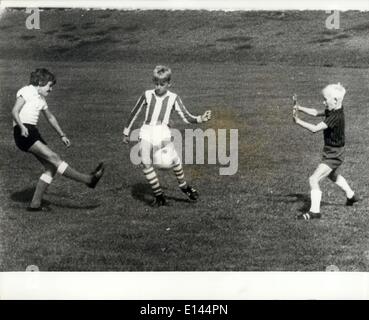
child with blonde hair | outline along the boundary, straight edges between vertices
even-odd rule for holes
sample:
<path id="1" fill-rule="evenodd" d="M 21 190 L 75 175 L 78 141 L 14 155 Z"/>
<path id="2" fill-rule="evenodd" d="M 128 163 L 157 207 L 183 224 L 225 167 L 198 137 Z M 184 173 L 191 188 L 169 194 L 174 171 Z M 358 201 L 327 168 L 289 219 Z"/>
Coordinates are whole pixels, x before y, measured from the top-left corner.
<path id="1" fill-rule="evenodd" d="M 304 128 L 314 133 L 323 131 L 324 145 L 322 157 L 322 161 L 309 179 L 311 191 L 311 206 L 309 212 L 298 215 L 297 218 L 307 220 L 321 218 L 320 205 L 322 194 L 319 184 L 326 176 L 345 192 L 346 196 L 346 205 L 352 206 L 358 199 L 344 177 L 336 172 L 339 167 L 340 167 L 344 160 L 345 134 L 345 122 L 344 109 L 342 103 L 347 90 L 339 83 L 327 85 L 322 91 L 324 100 L 324 104 L 327 108 L 323 111 L 319 111 L 315 109 L 303 107 L 296 104 L 294 107 L 293 116 L 294 122 Z M 298 116 L 298 110 L 313 117 L 325 116 L 324 120 L 315 125 L 302 120 Z"/>
<path id="2" fill-rule="evenodd" d="M 194 116 L 187 110 L 179 96 L 169 90 L 171 83 L 171 69 L 166 66 L 159 65 L 154 68 L 153 75 L 153 80 L 155 89 L 145 91 L 143 95 L 138 100 L 131 113 L 123 132 L 124 137 L 123 142 L 128 144 L 131 129 L 141 110 L 145 109 L 145 119 L 140 131 L 140 147 L 142 162 L 144 167 L 143 172 L 153 192 L 155 199 L 152 205 L 157 206 L 167 205 L 167 202 L 163 192 L 153 165 L 153 154 L 158 150 L 171 144 L 171 133 L 168 125 L 172 111 L 176 111 L 185 123 L 201 123 L 210 120 L 211 114 L 210 110 L 199 116 Z M 191 200 L 196 201 L 198 198 L 198 193 L 195 188 L 187 184 L 185 178 L 181 161 L 174 150 L 173 164 L 172 168 L 178 182 L 179 187 Z"/>

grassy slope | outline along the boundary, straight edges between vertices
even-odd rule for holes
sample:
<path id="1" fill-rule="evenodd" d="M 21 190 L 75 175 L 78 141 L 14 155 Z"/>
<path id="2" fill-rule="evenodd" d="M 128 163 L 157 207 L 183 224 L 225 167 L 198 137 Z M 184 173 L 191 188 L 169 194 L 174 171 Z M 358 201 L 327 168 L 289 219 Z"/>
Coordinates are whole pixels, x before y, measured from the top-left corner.
<path id="1" fill-rule="evenodd" d="M 323 12 L 218 12 L 196 11 L 82 11 L 46 10 L 41 13 L 41 30 L 26 30 L 25 25 L 26 14 L 21 11 L 7 13 L 0 22 L 0 53 L 3 58 L 26 58 L 38 60 L 87 60 L 122 61 L 129 60 L 153 62 L 153 58 L 158 61 L 241 61 L 249 63 L 264 64 L 270 62 L 282 62 L 295 65 L 304 65 L 367 66 L 369 14 L 364 12 L 341 12 L 341 25 L 339 30 L 326 30 L 325 21 L 328 15 Z"/>

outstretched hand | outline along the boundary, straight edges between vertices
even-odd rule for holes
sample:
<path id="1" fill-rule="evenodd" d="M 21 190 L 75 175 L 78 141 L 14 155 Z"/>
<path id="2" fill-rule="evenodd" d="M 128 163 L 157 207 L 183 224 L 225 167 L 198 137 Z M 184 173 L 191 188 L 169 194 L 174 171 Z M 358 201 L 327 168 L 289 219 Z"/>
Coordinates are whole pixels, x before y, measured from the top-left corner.
<path id="1" fill-rule="evenodd" d="M 29 132 L 27 127 L 23 126 L 21 128 L 21 136 L 26 137 L 30 136 L 29 135 Z"/>
<path id="2" fill-rule="evenodd" d="M 65 136 L 64 136 L 62 137 L 61 138 L 61 139 L 64 145 L 68 148 L 71 146 L 71 143 L 69 139 Z"/>
<path id="3" fill-rule="evenodd" d="M 295 93 L 292 97 L 293 102 L 293 106 L 297 106 L 298 104 L 297 100 L 297 96 Z"/>
<path id="4" fill-rule="evenodd" d="M 129 136 L 123 135 L 123 143 L 128 144 L 130 141 Z"/>
<path id="5" fill-rule="evenodd" d="M 298 117 L 297 109 L 294 108 L 293 111 L 293 120 L 296 124 L 299 118 Z"/>
<path id="6" fill-rule="evenodd" d="M 201 117 L 202 122 L 206 122 L 210 120 L 211 118 L 211 110 L 207 110 Z"/>

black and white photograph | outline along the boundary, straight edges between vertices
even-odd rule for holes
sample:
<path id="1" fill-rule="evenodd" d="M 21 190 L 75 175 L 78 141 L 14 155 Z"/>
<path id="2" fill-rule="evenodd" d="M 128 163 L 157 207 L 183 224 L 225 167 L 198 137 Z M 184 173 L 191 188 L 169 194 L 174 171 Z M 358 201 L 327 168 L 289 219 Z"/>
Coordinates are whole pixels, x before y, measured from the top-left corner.
<path id="1" fill-rule="evenodd" d="M 81 0 L 50 3 L 46 1 L 0 1 L 0 272 L 118 272 L 147 274 L 164 272 L 205 274 L 211 272 L 223 274 L 268 272 L 361 273 L 369 271 L 369 179 L 367 138 L 369 134 L 369 12 L 369 7 L 343 9 L 331 2 L 329 8 L 257 8 L 254 1 L 212 5 L 210 1 L 198 1 L 194 7 L 179 1 L 102 1 L 98 4 Z"/>

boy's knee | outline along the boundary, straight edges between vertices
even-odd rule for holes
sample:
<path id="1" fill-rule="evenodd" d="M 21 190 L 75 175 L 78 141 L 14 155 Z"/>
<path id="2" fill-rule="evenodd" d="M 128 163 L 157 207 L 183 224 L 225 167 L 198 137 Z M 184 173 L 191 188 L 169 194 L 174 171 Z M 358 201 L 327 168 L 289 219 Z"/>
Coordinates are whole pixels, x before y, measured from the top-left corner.
<path id="1" fill-rule="evenodd" d="M 54 176 L 56 175 L 57 171 L 57 167 L 54 163 L 50 162 L 49 162 L 45 164 L 44 165 L 44 169 L 45 167 L 44 173 L 49 175 L 53 177 Z"/>
<path id="2" fill-rule="evenodd" d="M 51 167 L 46 169 L 45 168 L 44 174 L 48 175 L 52 177 L 54 177 L 55 176 L 57 171 L 56 167 Z"/>
<path id="3" fill-rule="evenodd" d="M 140 157 L 141 155 L 141 160 L 142 164 L 146 167 L 146 166 L 150 166 L 152 165 L 152 161 L 151 150 L 149 149 L 145 149 L 147 150 L 141 150 L 141 152 Z"/>
<path id="4" fill-rule="evenodd" d="M 144 170 L 147 170 L 153 168 L 153 165 L 150 163 L 143 163 Z"/>
<path id="5" fill-rule="evenodd" d="M 332 171 L 329 175 L 328 177 L 331 181 L 336 182 L 338 178 L 338 174 L 334 171 Z"/>
<path id="6" fill-rule="evenodd" d="M 142 164 L 145 168 L 149 168 L 152 167 L 152 162 L 150 158 L 142 158 Z"/>
<path id="7" fill-rule="evenodd" d="M 54 165 L 56 167 L 61 163 L 61 159 L 59 155 L 53 152 L 48 155 L 48 161 Z"/>
<path id="8" fill-rule="evenodd" d="M 175 155 L 173 159 L 173 165 L 175 166 L 180 165 L 182 164 L 181 160 L 178 155 Z"/>

